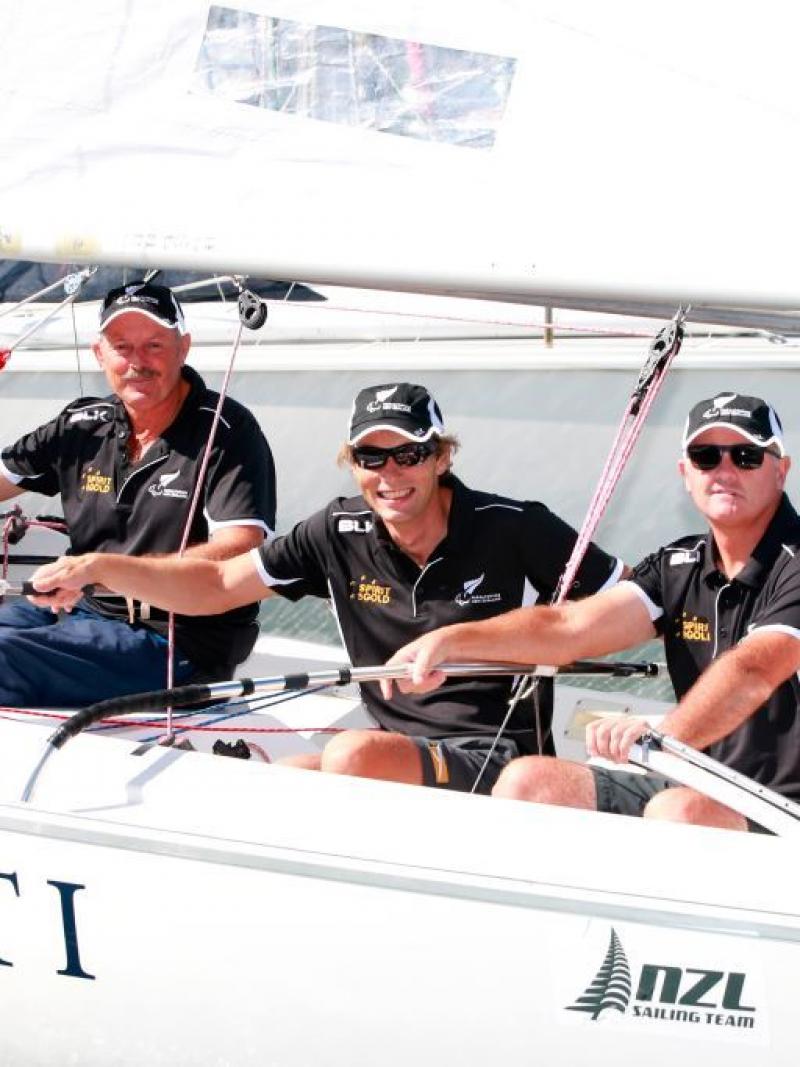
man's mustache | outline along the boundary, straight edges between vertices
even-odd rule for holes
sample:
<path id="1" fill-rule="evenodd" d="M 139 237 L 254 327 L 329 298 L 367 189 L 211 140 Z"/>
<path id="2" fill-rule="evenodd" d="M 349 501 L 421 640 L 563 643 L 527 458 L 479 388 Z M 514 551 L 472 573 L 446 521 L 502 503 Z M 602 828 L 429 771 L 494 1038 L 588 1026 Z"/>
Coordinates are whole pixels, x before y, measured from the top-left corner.
<path id="1" fill-rule="evenodd" d="M 121 377 L 122 382 L 128 381 L 147 379 L 147 380 L 152 379 L 158 376 L 157 372 L 150 368 L 132 368 Z"/>

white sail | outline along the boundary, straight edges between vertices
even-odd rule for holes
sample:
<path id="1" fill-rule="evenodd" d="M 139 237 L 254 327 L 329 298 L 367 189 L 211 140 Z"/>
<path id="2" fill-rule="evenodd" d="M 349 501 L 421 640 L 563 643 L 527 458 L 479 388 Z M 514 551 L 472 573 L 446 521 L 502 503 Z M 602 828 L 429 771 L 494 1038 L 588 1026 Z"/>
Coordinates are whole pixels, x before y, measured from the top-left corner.
<path id="1" fill-rule="evenodd" d="M 448 0 L 395 4 L 357 0 L 244 0 L 235 7 L 195 0 L 84 0 L 77 6 L 30 0 L 4 16 L 4 60 L 0 74 L 2 170 L 0 174 L 0 254 L 7 257 L 199 267 L 321 282 L 565 304 L 578 299 L 684 302 L 742 307 L 797 309 L 795 178 L 798 150 L 798 108 L 793 80 L 800 11 L 772 0 L 751 8 L 680 2 L 657 8 L 621 0 L 602 6 L 577 0 L 504 0 L 487 6 Z"/>
<path id="2" fill-rule="evenodd" d="M 237 0 L 237 6 L 189 0 L 27 0 L 4 13 L 0 95 L 0 255 L 9 258 L 198 268 L 316 282 L 542 303 L 639 302 L 641 311 L 686 301 L 736 309 L 798 310 L 795 191 L 798 121 L 794 74 L 799 13 L 773 0 L 748 8 L 716 4 L 501 0 L 489 5 L 453 0 Z M 244 763 L 99 736 L 82 736 L 47 762 L 33 804 L 18 803 L 50 729 L 6 716 L 0 722 L 0 831 L 4 925 L 0 956 L 8 1022 L 0 1039 L 3 1063 L 356 1065 L 426 1063 L 435 1056 L 464 1064 L 605 1063 L 788 1065 L 797 1061 L 793 995 L 800 941 L 794 840 L 663 824 Z M 493 462 L 496 481 L 535 463 L 585 499 L 586 455 L 604 454 L 633 359 L 616 347 L 626 377 L 600 383 L 598 373 L 556 404 L 546 377 L 494 386 L 486 436 L 525 463 Z M 327 339 L 326 361 L 338 363 L 333 385 L 316 352 L 301 377 L 294 353 L 266 379 L 262 352 L 250 353 L 246 393 L 251 405 L 281 404 L 285 423 L 312 427 L 321 457 L 304 454 L 309 470 L 323 470 L 344 423 L 336 406 L 366 371 Z M 472 431 L 488 390 L 474 381 L 472 398 L 456 402 L 453 373 L 420 362 L 450 416 Z M 31 418 L 29 366 L 15 358 L 3 380 L 5 432 Z M 682 376 L 651 439 L 672 450 L 694 383 Z M 650 449 L 645 506 L 629 510 L 638 517 L 669 511 Z M 528 338 L 491 354 L 502 366 L 531 368 Z M 737 381 L 758 389 L 751 350 L 735 350 Z M 531 439 L 530 414 L 539 393 L 548 398 L 540 439 Z M 789 397 L 794 364 L 774 349 L 770 358 Z M 58 352 L 40 364 L 52 395 Z M 308 513 L 308 496 L 291 500 L 283 516 Z M 394 350 L 392 368 L 428 358 Z M 304 710 L 305 746 L 319 725 Z M 297 463 L 278 463 L 297 484 Z"/>

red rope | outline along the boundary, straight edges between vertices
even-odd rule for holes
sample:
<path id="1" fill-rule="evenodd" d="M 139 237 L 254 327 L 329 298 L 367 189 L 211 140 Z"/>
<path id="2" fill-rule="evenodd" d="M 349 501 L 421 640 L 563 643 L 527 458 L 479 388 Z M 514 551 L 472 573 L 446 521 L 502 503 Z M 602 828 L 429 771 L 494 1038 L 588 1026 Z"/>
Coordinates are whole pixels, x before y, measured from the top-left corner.
<path id="1" fill-rule="evenodd" d="M 258 733 L 335 733 L 344 732 L 349 728 L 312 726 L 296 727 L 285 726 L 281 727 L 252 726 L 244 723 L 233 726 L 201 725 L 186 725 L 181 721 L 181 730 L 203 732 Z M 109 718 L 100 720 L 98 724 L 142 729 L 147 728 L 158 729 L 166 727 L 169 718 L 140 720 Z M 37 711 L 28 709 L 0 706 L 0 713 L 6 712 L 16 715 L 53 719 L 64 721 L 72 717 L 71 714 L 57 712 Z M 363 727 L 370 730 L 379 729 L 378 727 Z"/>
<path id="2" fill-rule="evenodd" d="M 40 527 L 66 533 L 68 529 L 66 523 L 28 519 L 17 505 L 14 511 L 7 514 L 3 525 L 2 572 L 2 578 L 6 579 L 8 575 L 10 548 L 10 537 L 15 521 L 23 523 L 23 535 L 31 527 Z"/>
<path id="3" fill-rule="evenodd" d="M 52 521 L 44 521 L 37 519 L 25 519 L 26 525 L 29 527 L 40 527 L 67 534 L 68 530 L 67 524 L 64 522 Z"/>
<path id="4" fill-rule="evenodd" d="M 680 342 L 668 352 L 662 364 L 655 370 L 642 397 L 632 396 L 627 405 L 598 483 L 579 532 L 571 555 L 565 567 L 553 602 L 558 605 L 566 599 L 590 542 L 627 464 L 652 406 L 663 385 L 672 362 L 680 348 Z"/>
<path id="5" fill-rule="evenodd" d="M 322 303 L 309 302 L 304 304 L 304 310 L 325 312 L 332 315 L 338 312 L 352 312 L 368 315 L 377 315 L 415 319 L 429 319 L 435 321 L 516 327 L 523 329 L 550 330 L 556 329 L 565 332 L 627 338 L 646 338 L 652 335 L 649 331 L 629 331 L 616 327 L 580 326 L 549 322 L 545 320 L 531 319 L 525 322 L 503 318 L 475 317 L 465 315 L 436 313 L 426 309 L 417 311 L 353 305 L 330 305 Z"/>
<path id="6" fill-rule="evenodd" d="M 3 549 L 2 572 L 2 578 L 6 579 L 8 574 L 9 558 L 9 537 L 13 520 L 10 516 L 6 518 L 3 527 Z"/>

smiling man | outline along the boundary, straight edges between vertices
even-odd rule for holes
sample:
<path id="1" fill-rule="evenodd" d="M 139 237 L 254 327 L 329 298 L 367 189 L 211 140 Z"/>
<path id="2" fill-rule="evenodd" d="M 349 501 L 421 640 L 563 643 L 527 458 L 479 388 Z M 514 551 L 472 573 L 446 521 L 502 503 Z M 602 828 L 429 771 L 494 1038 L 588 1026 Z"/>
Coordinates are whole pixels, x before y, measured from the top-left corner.
<path id="1" fill-rule="evenodd" d="M 412 688 L 427 692 L 442 681 L 437 663 L 478 659 L 557 664 L 617 651 L 659 635 L 663 637 L 669 673 L 679 702 L 660 724 L 661 731 L 708 753 L 721 762 L 796 801 L 800 801 L 800 556 L 800 519 L 783 491 L 790 464 L 778 415 L 763 399 L 727 392 L 693 406 L 687 419 L 679 470 L 696 507 L 708 523 L 708 532 L 679 539 L 643 560 L 617 588 L 564 607 L 524 609 L 485 623 L 449 627 L 421 638 L 398 652 L 393 661 L 413 664 Z M 493 790 L 498 796 L 747 830 L 745 817 L 685 787 L 667 788 L 663 779 L 595 768 L 560 760 L 528 757 L 510 763 Z M 595 722 L 586 733 L 589 754 L 625 763 L 631 746 L 648 727 L 641 719 L 624 715 Z"/>
<path id="2" fill-rule="evenodd" d="M 350 466 L 360 495 L 335 500 L 286 534 L 238 559 L 212 564 L 198 560 L 140 560 L 99 556 L 63 560 L 38 572 L 37 588 L 76 588 L 93 581 L 179 611 L 212 612 L 276 593 L 295 601 L 307 594 L 331 600 L 350 660 L 357 667 L 382 663 L 400 645 L 439 626 L 466 619 L 479 620 L 552 595 L 576 540 L 575 532 L 541 503 L 521 502 L 469 489 L 449 471 L 457 441 L 446 433 L 439 407 L 423 385 L 391 383 L 364 389 L 356 396 L 341 459 Z M 294 760 L 297 766 L 467 791 L 475 782 L 506 712 L 511 682 L 501 678 L 451 679 L 439 693 L 419 696 L 400 694 L 388 701 L 374 682 L 362 686 L 363 703 L 382 729 L 375 731 L 347 731 L 330 741 L 320 758 Z M 505 763 L 524 752 L 553 751 L 550 733 L 552 691 L 544 686 L 537 720 L 525 702 L 518 707 L 481 780 L 479 790 L 487 793 Z M 591 545 L 575 586 L 583 594 L 614 584 L 622 570 L 622 563 Z"/>
<path id="3" fill-rule="evenodd" d="M 173 553 L 179 550 L 218 398 L 185 363 L 191 343 L 181 308 L 170 288 L 140 281 L 110 291 L 102 304 L 99 335 L 92 349 L 113 393 L 103 398 L 85 397 L 70 404 L 56 417 L 0 452 L 0 501 L 27 491 L 61 496 L 73 553 L 122 552 L 137 555 Z M 79 706 L 100 698 L 164 686 L 167 667 L 167 615 L 135 603 L 87 597 L 66 617 L 58 618 L 45 604 L 13 603 L 0 607 L 0 704 Z M 272 455 L 255 419 L 241 404 L 226 398 L 188 540 L 187 556 L 223 560 L 261 544 L 275 526 L 275 487 Z M 184 682 L 198 675 L 225 679 L 249 653 L 257 637 L 256 603 L 212 619 L 176 618 L 175 680 Z"/>

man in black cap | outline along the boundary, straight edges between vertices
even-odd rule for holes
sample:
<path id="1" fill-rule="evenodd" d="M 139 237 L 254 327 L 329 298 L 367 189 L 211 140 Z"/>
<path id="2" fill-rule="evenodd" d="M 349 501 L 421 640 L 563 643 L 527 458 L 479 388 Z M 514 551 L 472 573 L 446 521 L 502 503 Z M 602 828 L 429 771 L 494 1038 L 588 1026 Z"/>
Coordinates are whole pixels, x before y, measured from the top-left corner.
<path id="1" fill-rule="evenodd" d="M 456 440 L 446 433 L 440 409 L 423 385 L 391 383 L 362 390 L 355 399 L 342 459 L 350 465 L 360 495 L 335 500 L 285 535 L 241 558 L 214 565 L 198 561 L 144 561 L 107 557 L 63 561 L 38 572 L 37 588 L 80 587 L 91 580 L 176 610 L 211 612 L 275 592 L 294 601 L 307 594 L 331 600 L 350 660 L 356 667 L 379 663 L 410 638 L 456 620 L 485 618 L 552 595 L 575 541 L 575 532 L 540 503 L 524 503 L 469 489 L 449 472 Z M 362 685 L 363 702 L 381 727 L 380 731 L 347 731 L 330 741 L 320 758 L 297 757 L 295 764 L 324 770 L 462 790 L 472 788 L 505 714 L 512 683 L 502 678 L 451 679 L 440 693 L 422 697 L 402 695 L 387 701 L 375 683 Z M 537 729 L 530 707 L 519 706 L 478 785 L 486 793 L 505 763 L 524 752 L 553 751 L 550 730 L 552 692 L 545 686 Z M 622 570 L 622 563 L 591 545 L 575 585 L 584 594 L 614 583 Z"/>
<path id="2" fill-rule="evenodd" d="M 103 302 L 94 353 L 113 393 L 105 398 L 84 397 L 68 405 L 56 418 L 4 448 L 0 454 L 0 501 L 27 491 L 61 496 L 73 553 L 122 552 L 138 555 L 176 553 L 181 545 L 218 398 L 185 363 L 191 342 L 180 306 L 170 288 L 140 281 L 110 291 Z M 167 616 L 138 603 L 88 596 L 66 617 L 25 601 L 0 606 L 0 704 L 15 706 L 47 705 L 80 706 L 111 695 L 164 687 L 167 667 Z M 272 455 L 254 417 L 241 404 L 226 398 L 188 540 L 187 556 L 223 560 L 259 545 L 275 527 L 275 488 Z M 249 653 L 257 637 L 256 603 L 212 619 L 175 619 L 175 680 L 181 682 L 198 676 L 226 678 Z"/>
<path id="3" fill-rule="evenodd" d="M 422 638 L 399 651 L 392 661 L 414 664 L 411 688 L 427 692 L 441 681 L 438 663 L 472 659 L 561 664 L 582 656 L 607 654 L 660 635 L 664 641 L 669 673 L 679 702 L 658 728 L 793 800 L 800 801 L 800 683 L 800 518 L 783 492 L 789 465 L 780 420 L 772 407 L 759 398 L 727 392 L 693 406 L 687 420 L 679 469 L 695 504 L 708 523 L 709 532 L 681 538 L 646 558 L 614 589 L 563 607 L 524 609 L 484 623 L 452 626 Z M 749 825 L 742 815 L 686 787 L 667 788 L 664 779 L 597 769 L 561 760 L 530 757 L 510 763 L 495 787 L 494 795 L 741 829 Z M 587 732 L 588 754 L 622 762 L 648 726 L 641 719 L 623 715 L 594 723 Z"/>

